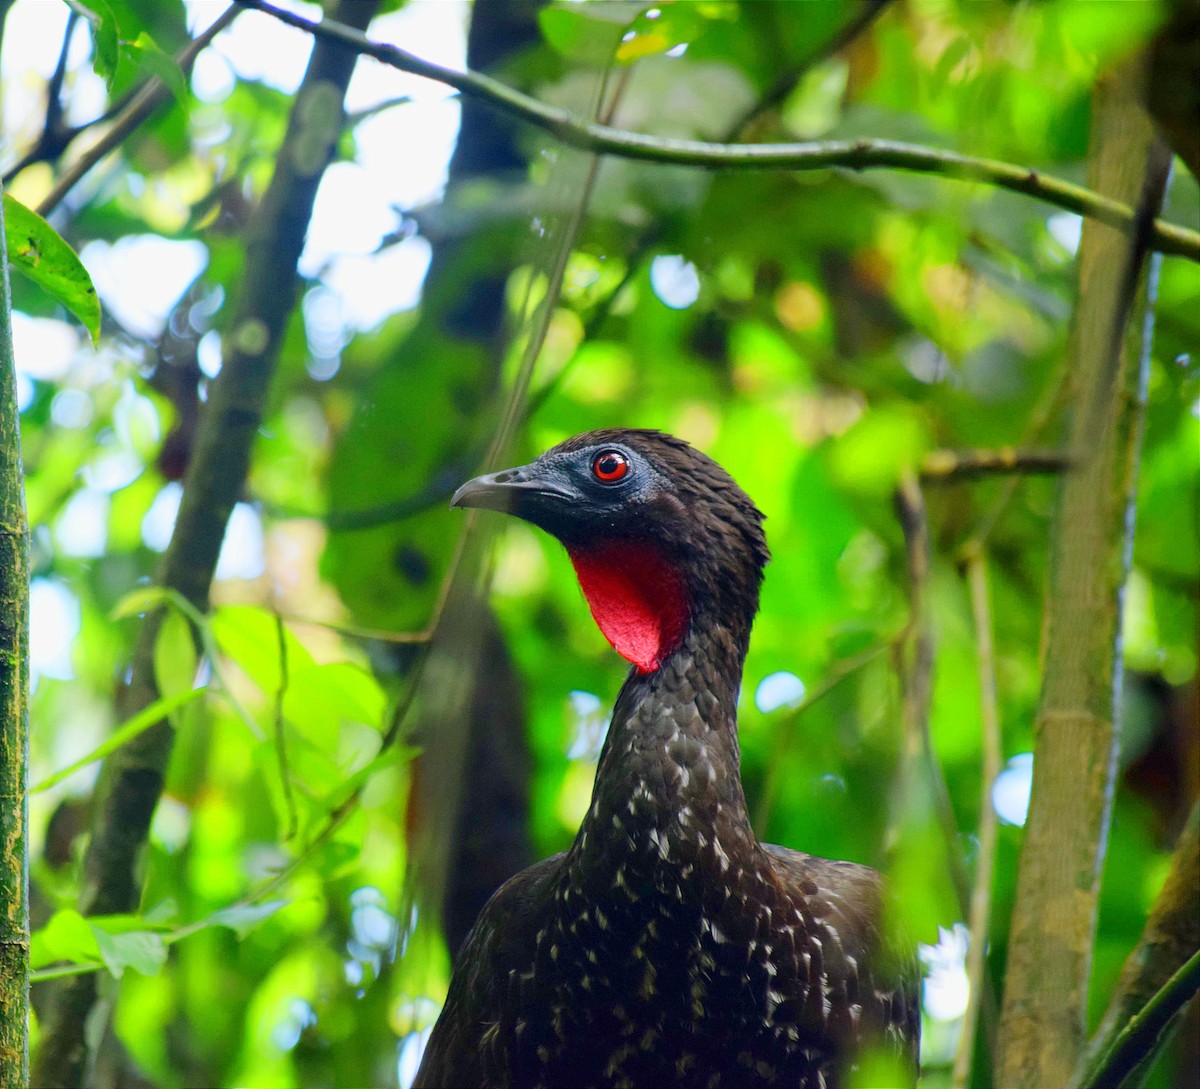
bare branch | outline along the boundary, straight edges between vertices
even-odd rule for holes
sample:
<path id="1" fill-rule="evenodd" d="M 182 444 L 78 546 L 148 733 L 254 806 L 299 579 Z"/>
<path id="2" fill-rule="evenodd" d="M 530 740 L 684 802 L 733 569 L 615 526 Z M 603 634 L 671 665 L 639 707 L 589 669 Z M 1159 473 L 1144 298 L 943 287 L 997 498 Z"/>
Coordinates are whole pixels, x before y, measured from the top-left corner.
<path id="1" fill-rule="evenodd" d="M 943 449 L 931 451 L 923 460 L 920 469 L 921 483 L 932 484 L 945 483 L 991 475 L 1018 474 L 1045 474 L 1062 472 L 1069 464 L 1065 453 L 1051 449 L 1022 449 L 1014 447 L 1003 447 L 996 449 L 953 450 Z"/>
<path id="2" fill-rule="evenodd" d="M 1119 1035 L 1110 1050 L 1083 1083 L 1090 1089 L 1104 1089 L 1109 1086 L 1124 1084 L 1127 1077 L 1155 1051 L 1171 1021 L 1182 1008 L 1200 989 L 1200 951 L 1196 951 L 1167 982 L 1142 1010 L 1132 1018 Z"/>
<path id="3" fill-rule="evenodd" d="M 499 81 L 476 72 L 455 70 L 430 62 L 390 44 L 382 43 L 329 19 L 316 23 L 260 0 L 234 0 L 239 5 L 268 13 L 281 21 L 316 36 L 341 43 L 394 68 L 441 82 L 485 101 L 554 136 L 571 146 L 597 153 L 678 166 L 730 169 L 810 170 L 839 167 L 858 170 L 886 167 L 979 182 L 1027 195 L 1123 230 L 1130 230 L 1135 211 L 1129 205 L 1027 167 L 903 142 L 871 139 L 768 144 L 726 144 L 655 137 L 584 120 L 518 92 Z M 1153 249 L 1200 261 L 1200 233 L 1157 219 L 1152 230 Z"/>

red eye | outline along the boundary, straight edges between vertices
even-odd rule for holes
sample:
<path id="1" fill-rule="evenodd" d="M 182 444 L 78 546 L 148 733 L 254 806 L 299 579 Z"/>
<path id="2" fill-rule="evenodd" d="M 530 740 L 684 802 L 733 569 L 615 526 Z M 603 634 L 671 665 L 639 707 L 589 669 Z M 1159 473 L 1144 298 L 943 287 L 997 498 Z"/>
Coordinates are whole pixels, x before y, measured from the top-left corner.
<path id="1" fill-rule="evenodd" d="M 595 477 L 600 481 L 607 484 L 614 483 L 625 477 L 629 469 L 629 463 L 625 456 L 617 451 L 609 450 L 598 454 L 592 463 L 592 470 Z"/>

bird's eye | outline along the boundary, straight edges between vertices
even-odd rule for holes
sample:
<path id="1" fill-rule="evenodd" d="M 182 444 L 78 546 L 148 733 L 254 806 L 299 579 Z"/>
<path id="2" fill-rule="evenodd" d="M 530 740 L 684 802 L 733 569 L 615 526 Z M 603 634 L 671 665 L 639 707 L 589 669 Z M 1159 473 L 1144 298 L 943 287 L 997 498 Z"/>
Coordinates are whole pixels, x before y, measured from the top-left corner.
<path id="1" fill-rule="evenodd" d="M 618 482 L 626 476 L 629 470 L 629 463 L 626 457 L 618 451 L 608 450 L 602 452 L 595 457 L 592 464 L 592 472 L 596 479 L 605 484 L 612 484 Z"/>

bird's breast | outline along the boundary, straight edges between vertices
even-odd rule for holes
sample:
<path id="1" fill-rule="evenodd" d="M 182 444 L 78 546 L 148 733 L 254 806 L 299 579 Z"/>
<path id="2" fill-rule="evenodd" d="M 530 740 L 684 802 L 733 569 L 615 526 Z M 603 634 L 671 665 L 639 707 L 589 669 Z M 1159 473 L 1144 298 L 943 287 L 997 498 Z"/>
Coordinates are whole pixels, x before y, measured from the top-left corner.
<path id="1" fill-rule="evenodd" d="M 748 873 L 741 891 L 736 876 L 717 891 L 707 889 L 687 863 L 660 859 L 658 864 L 613 869 L 607 895 L 587 894 L 568 881 L 555 892 L 555 909 L 537 931 L 529 965 L 516 983 L 522 999 L 510 1007 L 521 1012 L 498 1030 L 509 1033 L 515 1051 L 525 1056 L 532 1084 L 607 1085 L 818 1085 L 818 1071 L 831 1072 L 835 1057 L 827 1036 L 806 1029 L 804 1019 L 813 994 L 818 1010 L 824 998 L 813 958 L 799 955 L 794 941 L 779 943 L 771 927 L 780 910 L 768 874 Z"/>

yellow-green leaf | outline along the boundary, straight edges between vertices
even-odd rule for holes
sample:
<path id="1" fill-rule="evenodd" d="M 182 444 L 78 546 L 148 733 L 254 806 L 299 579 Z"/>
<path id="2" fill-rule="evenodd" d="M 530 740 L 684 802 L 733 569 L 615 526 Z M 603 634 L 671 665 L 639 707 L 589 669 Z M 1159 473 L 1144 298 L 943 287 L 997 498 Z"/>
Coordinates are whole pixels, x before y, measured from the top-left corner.
<path id="1" fill-rule="evenodd" d="M 656 55 L 665 52 L 674 46 L 673 42 L 663 34 L 653 31 L 633 34 L 623 40 L 616 52 L 616 58 L 619 62 L 628 63 L 644 57 Z"/>
<path id="2" fill-rule="evenodd" d="M 186 77 L 178 63 L 168 54 L 161 49 L 150 35 L 143 30 L 134 41 L 121 44 L 125 50 L 166 85 L 178 102 L 186 103 L 188 92 Z"/>
<path id="3" fill-rule="evenodd" d="M 31 939 L 30 964 L 31 968 L 39 968 L 57 961 L 85 961 L 98 960 L 100 955 L 94 932 L 84 917 L 75 909 L 63 909 L 52 915 L 45 926 L 34 932 Z"/>
<path id="4" fill-rule="evenodd" d="M 152 611 L 168 603 L 171 599 L 170 592 L 161 586 L 151 585 L 139 587 L 123 595 L 112 609 L 109 615 L 111 620 L 120 620 Z"/>
<path id="5" fill-rule="evenodd" d="M 169 697 L 191 690 L 195 680 L 197 665 L 197 653 L 190 624 L 179 612 L 172 610 L 165 614 L 155 643 L 154 664 L 157 687 L 162 696 Z"/>

